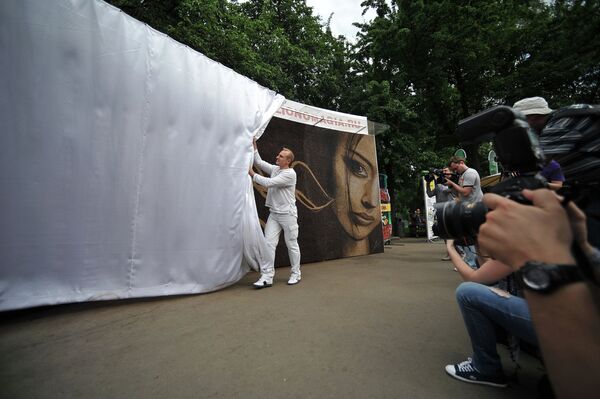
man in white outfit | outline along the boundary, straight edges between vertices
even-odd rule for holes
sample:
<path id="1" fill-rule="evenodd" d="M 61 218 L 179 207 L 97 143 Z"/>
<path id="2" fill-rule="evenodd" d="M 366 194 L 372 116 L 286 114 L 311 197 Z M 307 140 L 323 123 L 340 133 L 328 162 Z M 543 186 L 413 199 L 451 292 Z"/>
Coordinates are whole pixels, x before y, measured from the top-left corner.
<path id="1" fill-rule="evenodd" d="M 281 231 L 283 229 L 286 244 L 291 265 L 291 275 L 288 281 L 289 286 L 296 284 L 301 281 L 300 262 L 300 250 L 297 241 L 298 233 L 297 212 L 295 196 L 296 173 L 290 166 L 294 159 L 294 155 L 292 151 L 286 148 L 282 149 L 276 157 L 276 166 L 262 160 L 258 152 L 255 139 L 254 143 L 254 165 L 271 176 L 265 177 L 255 173 L 251 168 L 249 173 L 255 183 L 267 188 L 266 206 L 270 209 L 270 213 L 265 228 L 265 237 L 267 245 L 271 253 L 269 265 L 262 270 L 260 279 L 253 284 L 256 288 L 264 288 L 272 286 L 275 272 L 274 267 L 275 253 Z"/>

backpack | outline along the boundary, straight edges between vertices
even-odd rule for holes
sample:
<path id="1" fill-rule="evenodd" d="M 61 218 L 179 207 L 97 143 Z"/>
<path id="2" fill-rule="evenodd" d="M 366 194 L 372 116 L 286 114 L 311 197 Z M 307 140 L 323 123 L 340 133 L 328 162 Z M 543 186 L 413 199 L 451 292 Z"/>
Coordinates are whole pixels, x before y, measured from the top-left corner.
<path id="1" fill-rule="evenodd" d="M 562 108 L 554 113 L 546 125 L 539 139 L 542 148 L 547 157 L 559 162 L 566 179 L 571 185 L 587 184 L 600 182 L 600 106 L 593 106 L 585 104 L 579 104 Z"/>

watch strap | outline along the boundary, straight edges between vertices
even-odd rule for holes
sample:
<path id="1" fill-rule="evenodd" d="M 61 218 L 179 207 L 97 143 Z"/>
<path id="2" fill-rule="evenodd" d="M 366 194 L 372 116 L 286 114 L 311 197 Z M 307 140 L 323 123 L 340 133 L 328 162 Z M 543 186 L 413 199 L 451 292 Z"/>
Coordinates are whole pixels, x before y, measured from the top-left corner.
<path id="1" fill-rule="evenodd" d="M 536 292 L 544 293 L 548 293 L 564 285 L 581 281 L 583 280 L 580 269 L 575 265 L 555 264 L 550 264 L 534 261 L 529 261 L 520 269 L 516 273 L 517 280 L 521 288 Z M 534 284 L 531 280 L 532 273 L 542 273 L 547 280 L 547 284 Z"/>

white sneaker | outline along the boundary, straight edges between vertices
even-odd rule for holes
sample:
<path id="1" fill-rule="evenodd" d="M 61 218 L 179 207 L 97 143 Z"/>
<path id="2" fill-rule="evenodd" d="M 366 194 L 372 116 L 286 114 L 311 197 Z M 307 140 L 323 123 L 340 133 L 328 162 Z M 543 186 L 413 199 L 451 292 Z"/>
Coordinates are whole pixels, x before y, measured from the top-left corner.
<path id="1" fill-rule="evenodd" d="M 461 363 L 453 365 L 447 365 L 445 369 L 448 375 L 459 380 L 470 383 L 486 385 L 503 388 L 508 386 L 506 377 L 501 373 L 491 376 L 481 374 L 472 364 L 472 359 L 468 358 L 467 360 Z"/>
<path id="2" fill-rule="evenodd" d="M 299 283 L 301 279 L 301 277 L 295 274 L 292 274 L 289 279 L 287 283 L 289 285 L 294 285 Z"/>
<path id="3" fill-rule="evenodd" d="M 261 276 L 258 281 L 256 281 L 253 285 L 255 288 L 260 289 L 270 287 L 273 285 L 273 281 L 272 278 L 268 278 L 263 276 Z"/>

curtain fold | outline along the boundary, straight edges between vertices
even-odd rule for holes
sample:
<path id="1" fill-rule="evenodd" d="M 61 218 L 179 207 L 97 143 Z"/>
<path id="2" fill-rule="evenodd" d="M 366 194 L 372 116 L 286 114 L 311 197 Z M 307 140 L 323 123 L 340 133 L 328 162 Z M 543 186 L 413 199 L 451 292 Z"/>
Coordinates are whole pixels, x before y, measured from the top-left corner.
<path id="1" fill-rule="evenodd" d="M 284 98 L 141 23 L 99 0 L 7 0 L 0 2 L 0 180 L 2 184 L 0 199 L 0 310 L 82 301 L 207 292 L 233 284 L 249 270 L 243 263 L 244 243 L 244 217 L 248 217 L 248 166 L 252 161 L 252 137 L 266 125 Z"/>

